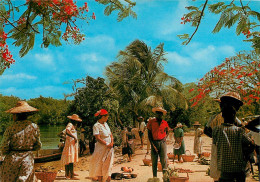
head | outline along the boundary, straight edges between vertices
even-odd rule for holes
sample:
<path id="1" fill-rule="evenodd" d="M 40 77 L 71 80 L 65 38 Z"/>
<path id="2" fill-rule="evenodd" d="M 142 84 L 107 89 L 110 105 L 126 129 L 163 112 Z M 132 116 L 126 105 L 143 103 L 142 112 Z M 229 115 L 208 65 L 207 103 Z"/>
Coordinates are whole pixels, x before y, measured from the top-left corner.
<path id="1" fill-rule="evenodd" d="M 127 129 L 128 132 L 131 132 L 132 131 L 132 127 L 130 126 L 128 126 Z"/>
<path id="2" fill-rule="evenodd" d="M 179 124 L 178 122 L 176 127 L 178 128 L 182 128 L 182 125 L 179 121 Z"/>
<path id="3" fill-rule="evenodd" d="M 243 103 L 240 98 L 240 95 L 238 93 L 232 92 L 230 92 L 224 95 L 220 98 L 221 102 L 220 101 L 220 106 L 222 114 L 223 119 L 224 117 L 224 122 L 233 123 L 235 122 L 236 113 L 243 104 Z"/>
<path id="4" fill-rule="evenodd" d="M 155 113 L 157 119 L 162 119 L 163 115 L 163 112 L 157 111 Z"/>
<path id="5" fill-rule="evenodd" d="M 29 117 L 28 116 L 33 114 L 37 111 L 39 110 L 31 106 L 25 101 L 18 101 L 15 107 L 12 108 L 6 111 L 5 112 L 13 114 L 13 120 L 16 121 L 20 121 L 25 120 Z"/>
<path id="6" fill-rule="evenodd" d="M 193 125 L 195 129 L 199 128 L 201 124 L 197 121 L 195 121 L 195 123 Z"/>
<path id="7" fill-rule="evenodd" d="M 74 115 L 68 116 L 66 117 L 69 118 L 71 123 L 75 126 L 73 127 L 77 127 L 81 124 L 82 120 L 77 114 L 72 114 Z"/>
<path id="8" fill-rule="evenodd" d="M 96 117 L 99 122 L 103 123 L 107 122 L 109 114 L 108 113 L 105 109 L 100 109 L 102 110 L 97 111 L 94 116 Z"/>
<path id="9" fill-rule="evenodd" d="M 139 122 L 145 121 L 143 120 L 145 119 L 141 116 L 140 116 L 137 118 Z"/>
<path id="10" fill-rule="evenodd" d="M 155 113 L 157 119 L 162 119 L 163 115 L 166 115 L 167 111 L 161 107 L 156 107 L 152 109 L 152 112 Z"/>

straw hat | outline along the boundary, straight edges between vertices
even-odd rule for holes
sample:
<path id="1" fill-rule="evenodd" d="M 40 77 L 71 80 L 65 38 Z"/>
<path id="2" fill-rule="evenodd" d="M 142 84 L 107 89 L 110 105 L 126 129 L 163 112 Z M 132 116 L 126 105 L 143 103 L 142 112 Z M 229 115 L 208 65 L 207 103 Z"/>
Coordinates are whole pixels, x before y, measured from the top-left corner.
<path id="1" fill-rule="evenodd" d="M 80 118 L 79 117 L 77 114 L 73 114 L 72 116 L 67 116 L 69 119 L 74 120 L 80 122 L 82 122 L 82 119 Z"/>
<path id="2" fill-rule="evenodd" d="M 141 121 L 145 119 L 141 116 L 140 115 L 137 119 Z"/>
<path id="3" fill-rule="evenodd" d="M 239 105 L 242 106 L 243 104 L 242 100 L 241 102 L 241 98 L 239 94 L 240 93 L 233 92 L 229 92 L 220 97 L 221 103 L 223 100 L 223 99 L 227 98 L 227 97 L 235 99 L 237 102 L 238 100 Z"/>
<path id="4" fill-rule="evenodd" d="M 200 126 L 201 125 L 198 121 L 194 121 L 196 122 L 192 125 L 196 126 Z"/>
<path id="5" fill-rule="evenodd" d="M 152 108 L 152 112 L 155 113 L 157 112 L 155 111 L 159 112 L 162 112 L 164 116 L 167 112 L 167 111 L 161 107 L 154 107 L 156 108 Z"/>
<path id="6" fill-rule="evenodd" d="M 15 114 L 21 113 L 34 112 L 39 110 L 31 106 L 25 101 L 18 101 L 15 107 L 12 108 L 4 112 Z"/>
<path id="7" fill-rule="evenodd" d="M 182 125 L 181 123 L 177 123 L 177 127 L 179 128 L 183 126 Z"/>

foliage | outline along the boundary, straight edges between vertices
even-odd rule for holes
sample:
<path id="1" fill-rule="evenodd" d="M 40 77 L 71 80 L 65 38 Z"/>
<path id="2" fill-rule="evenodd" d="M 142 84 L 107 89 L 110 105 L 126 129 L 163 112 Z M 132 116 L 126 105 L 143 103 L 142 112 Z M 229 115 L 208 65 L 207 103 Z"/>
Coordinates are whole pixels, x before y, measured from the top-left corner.
<path id="1" fill-rule="evenodd" d="M 55 99 L 51 98 L 52 97 L 47 98 L 40 96 L 39 98 L 31 99 L 27 102 L 31 105 L 39 109 L 39 112 L 36 113 L 32 116 L 31 117 L 32 121 L 36 122 L 40 125 L 51 125 L 64 124 L 65 119 L 66 121 L 67 116 L 66 114 L 68 106 L 70 102 L 71 101 L 59 100 Z"/>
<path id="2" fill-rule="evenodd" d="M 0 119 L 1 117 L 0 124 L 0 134 L 4 132 L 7 126 L 8 126 L 12 123 L 13 119 L 11 114 L 3 112 L 15 106 L 18 100 L 21 100 L 17 97 L 11 96 L 3 96 L 1 93 L 0 95 Z"/>
<path id="3" fill-rule="evenodd" d="M 238 92 L 241 96 L 242 100 L 245 104 L 244 109 L 240 112 L 244 112 L 244 116 L 259 113 L 260 77 L 260 58 L 259 54 L 254 51 L 250 52 L 244 52 L 240 53 L 235 56 L 228 58 L 220 65 L 212 69 L 212 70 L 205 74 L 205 76 L 198 81 L 197 89 L 193 88 L 189 91 L 192 92 L 197 91 L 194 97 L 189 100 L 192 102 L 192 106 L 196 105 L 200 102 L 204 102 L 206 96 L 210 96 L 213 98 L 218 98 L 225 93 L 231 91 Z M 253 105 L 254 109 L 251 109 Z M 245 111 L 248 110 L 248 112 Z"/>
<path id="4" fill-rule="evenodd" d="M 8 0 L 4 1 L 0 1 L 0 73 L 2 74 L 6 68 L 9 68 L 14 61 L 6 43 L 7 39 L 12 39 L 15 46 L 21 47 L 19 54 L 22 57 L 28 53 L 34 46 L 36 35 L 42 35 L 42 47 L 48 47 L 49 45 L 58 46 L 62 46 L 61 38 L 67 42 L 72 42 L 75 44 L 81 43 L 84 39 L 84 35 L 76 25 L 79 24 L 78 20 L 82 20 L 88 22 L 92 19 L 96 19 L 95 12 L 89 12 L 89 8 L 86 1 L 82 7 L 79 7 L 75 0 L 37 0 L 15 1 Z M 119 0 L 96 0 L 98 3 L 106 6 L 105 15 L 110 15 L 113 11 L 118 11 L 118 21 L 122 21 L 125 17 L 130 16 L 136 18 L 136 14 L 131 10 L 136 4 L 128 0 L 121 1 Z"/>
<path id="5" fill-rule="evenodd" d="M 68 109 L 67 114 L 78 114 L 82 120 L 83 127 L 86 129 L 89 136 L 92 136 L 92 128 L 98 119 L 93 116 L 98 110 L 102 109 L 106 109 L 109 113 L 109 119 L 108 121 L 110 128 L 117 128 L 116 123 L 116 117 L 118 106 L 118 102 L 113 98 L 113 94 L 109 88 L 105 83 L 104 79 L 99 77 L 95 79 L 89 76 L 88 75 L 85 79 L 81 79 L 74 81 L 74 93 L 69 96 L 74 96 L 74 99 L 70 105 Z M 82 87 L 77 86 L 82 83 Z"/>
<path id="6" fill-rule="evenodd" d="M 174 171 L 176 170 L 170 167 L 169 168 L 168 166 L 167 171 L 165 171 L 165 173 L 163 175 L 163 181 L 166 182 L 170 182 L 170 180 L 171 182 L 170 177 L 178 177 L 178 173 Z"/>
<path id="7" fill-rule="evenodd" d="M 151 113 L 151 108 L 157 106 L 163 106 L 167 110 L 173 110 L 177 107 L 181 107 L 186 108 L 186 104 L 184 96 L 180 92 L 182 88 L 181 82 L 175 78 L 166 74 L 163 69 L 163 63 L 167 62 L 166 58 L 164 57 L 165 53 L 163 48 L 163 44 L 159 44 L 153 51 L 143 42 L 139 40 L 134 40 L 124 51 L 120 51 L 118 55 L 118 61 L 114 62 L 110 65 L 106 67 L 106 75 L 108 79 L 109 85 L 115 94 L 117 99 L 119 102 L 119 113 L 130 113 L 134 122 L 138 116 L 143 115 L 146 119 Z"/>
<path id="8" fill-rule="evenodd" d="M 236 34 L 239 35 L 242 33 L 246 36 L 246 41 L 252 42 L 252 46 L 259 54 L 260 48 L 260 34 L 259 29 L 260 13 L 252 9 L 257 8 L 250 5 L 250 1 L 243 5 L 243 1 L 241 0 L 239 4 L 234 1 L 225 1 L 213 2 L 213 4 L 209 4 L 207 0 L 203 4 L 199 6 L 189 6 L 185 8 L 190 12 L 183 15 L 181 24 L 189 23 L 196 28 L 192 35 L 187 34 L 179 35 L 180 38 L 185 40 L 183 44 L 187 45 L 191 40 L 196 33 L 199 27 L 202 20 L 206 13 L 205 12 L 206 8 L 208 8 L 209 12 L 216 15 L 220 14 L 219 20 L 216 24 L 214 30 L 211 32 L 215 33 L 219 32 L 223 27 L 230 28 L 236 25 Z"/>

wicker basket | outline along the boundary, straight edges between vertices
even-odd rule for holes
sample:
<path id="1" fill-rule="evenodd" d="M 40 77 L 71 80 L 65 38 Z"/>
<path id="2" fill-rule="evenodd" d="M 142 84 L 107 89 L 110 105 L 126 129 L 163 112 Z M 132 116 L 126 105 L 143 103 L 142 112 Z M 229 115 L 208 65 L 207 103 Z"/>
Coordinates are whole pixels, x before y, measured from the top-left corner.
<path id="1" fill-rule="evenodd" d="M 152 161 L 151 159 L 146 159 L 146 154 L 145 157 L 143 160 L 144 165 L 147 166 L 151 165 Z"/>
<path id="2" fill-rule="evenodd" d="M 170 177 L 170 182 L 189 182 L 189 176 L 187 172 L 187 177 L 174 177 L 176 176 Z"/>
<path id="3" fill-rule="evenodd" d="M 186 162 L 193 162 L 193 161 L 195 157 L 195 155 L 191 155 L 191 153 L 188 149 L 187 151 L 186 149 L 185 154 L 186 155 L 182 155 L 183 161 Z M 186 153 L 189 152 L 189 155 Z"/>
<path id="4" fill-rule="evenodd" d="M 169 159 L 173 159 L 174 155 L 173 153 L 167 153 L 167 155 Z M 175 155 L 175 159 L 178 159 L 178 155 Z"/>
<path id="5" fill-rule="evenodd" d="M 37 178 L 38 179 L 42 181 L 40 182 L 53 182 L 55 179 L 57 175 L 57 172 L 35 172 L 35 174 Z"/>
<path id="6" fill-rule="evenodd" d="M 211 153 L 209 152 L 202 152 L 202 156 L 206 157 L 210 157 Z"/>

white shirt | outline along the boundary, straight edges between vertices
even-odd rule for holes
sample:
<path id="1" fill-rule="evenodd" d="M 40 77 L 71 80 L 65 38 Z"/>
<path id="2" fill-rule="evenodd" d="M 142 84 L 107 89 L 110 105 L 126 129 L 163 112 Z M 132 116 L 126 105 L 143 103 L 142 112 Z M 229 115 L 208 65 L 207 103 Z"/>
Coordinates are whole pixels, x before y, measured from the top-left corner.
<path id="1" fill-rule="evenodd" d="M 139 128 L 140 131 L 144 132 L 146 125 L 144 121 L 142 121 Z"/>

